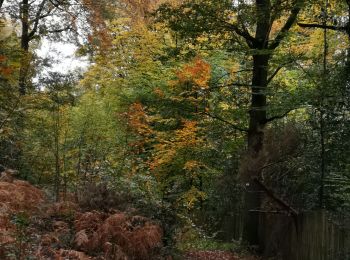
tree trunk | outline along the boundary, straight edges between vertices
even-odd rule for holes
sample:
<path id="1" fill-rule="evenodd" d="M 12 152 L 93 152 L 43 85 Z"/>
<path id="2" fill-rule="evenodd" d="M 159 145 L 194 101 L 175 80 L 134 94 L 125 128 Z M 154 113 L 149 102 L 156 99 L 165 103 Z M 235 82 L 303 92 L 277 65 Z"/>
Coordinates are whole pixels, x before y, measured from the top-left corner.
<path id="1" fill-rule="evenodd" d="M 267 72 L 269 57 L 268 55 L 254 55 L 253 76 L 253 83 L 251 104 L 250 119 L 248 134 L 248 149 L 249 157 L 253 159 L 258 157 L 263 149 L 264 133 L 264 129 L 266 122 L 266 94 Z M 258 232 L 259 226 L 259 215 L 258 211 L 250 211 L 260 209 L 261 203 L 261 195 L 263 191 L 261 189 L 252 179 L 257 178 L 261 175 L 261 169 L 256 169 L 248 174 L 251 176 L 247 176 L 249 181 L 246 185 L 245 202 L 245 210 L 246 210 L 243 236 L 243 240 L 247 241 L 250 245 L 259 245 L 259 236 Z"/>
<path id="2" fill-rule="evenodd" d="M 29 31 L 29 4 L 28 0 L 23 0 L 21 4 L 20 14 L 22 26 L 21 41 L 22 57 L 20 66 L 19 79 L 19 91 L 20 95 L 25 95 L 26 93 L 26 86 L 29 63 L 29 44 L 30 40 Z"/>
<path id="3" fill-rule="evenodd" d="M 60 166 L 60 158 L 59 145 L 60 125 L 60 108 L 58 104 L 57 106 L 57 111 L 53 112 L 56 113 L 55 118 L 55 127 L 54 132 L 55 138 L 54 136 L 55 148 L 55 153 L 54 151 L 55 157 L 55 180 L 54 185 L 55 199 L 57 203 L 60 199 L 60 185 L 61 181 Z"/>
<path id="4" fill-rule="evenodd" d="M 256 0 L 257 15 L 256 42 L 254 46 L 253 63 L 252 88 L 251 99 L 251 108 L 249 114 L 250 118 L 249 122 L 248 137 L 248 156 L 253 159 L 259 157 L 261 152 L 263 149 L 264 133 L 264 129 L 267 120 L 266 115 L 266 90 L 268 79 L 268 67 L 270 57 L 268 47 L 268 43 L 270 28 L 270 0 Z M 262 192 L 261 187 L 254 182 L 254 178 L 259 178 L 261 174 L 261 169 L 256 169 L 248 173 L 248 183 L 246 183 L 245 202 L 245 215 L 243 231 L 243 240 L 247 242 L 251 245 L 259 245 L 259 216 L 258 211 L 251 211 L 260 209 L 261 203 L 261 196 Z"/>
<path id="5" fill-rule="evenodd" d="M 347 0 L 346 2 L 348 6 L 348 22 L 346 28 L 346 32 L 348 39 L 349 44 L 350 42 L 350 0 Z M 350 44 L 347 49 L 346 68 L 349 76 L 350 74 Z"/>

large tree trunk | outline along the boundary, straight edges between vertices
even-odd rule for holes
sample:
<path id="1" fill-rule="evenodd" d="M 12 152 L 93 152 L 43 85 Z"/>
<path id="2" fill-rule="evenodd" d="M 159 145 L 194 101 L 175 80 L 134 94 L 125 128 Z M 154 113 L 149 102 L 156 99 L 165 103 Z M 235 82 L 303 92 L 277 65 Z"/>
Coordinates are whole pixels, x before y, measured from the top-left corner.
<path id="1" fill-rule="evenodd" d="M 266 115 L 266 90 L 268 79 L 268 68 L 270 56 L 268 52 L 268 43 L 270 28 L 270 0 L 256 0 L 257 16 L 256 42 L 254 47 L 253 62 L 253 66 L 252 87 L 250 117 L 248 133 L 248 156 L 253 159 L 259 157 L 263 149 L 264 133 L 264 128 L 267 120 Z M 260 209 L 261 203 L 261 196 L 262 192 L 261 187 L 254 182 L 254 178 L 258 178 L 261 174 L 261 169 L 255 169 L 247 174 L 248 183 L 246 183 L 245 202 L 245 215 L 243 231 L 243 240 L 247 242 L 251 245 L 259 245 L 259 220 L 260 218 L 257 210 Z"/>
<path id="2" fill-rule="evenodd" d="M 269 56 L 265 55 L 258 55 L 254 57 L 253 83 L 252 94 L 249 129 L 248 132 L 248 156 L 253 159 L 258 157 L 263 149 L 264 133 L 264 129 L 266 122 L 266 94 L 267 72 Z M 262 192 L 260 187 L 252 179 L 257 178 L 261 175 L 261 169 L 256 169 L 248 173 L 248 183 L 246 184 L 245 203 L 245 208 L 246 212 L 245 217 L 245 221 L 243 239 L 251 245 L 259 245 L 259 239 L 258 232 L 259 224 L 259 215 L 257 211 L 251 211 L 260 209 L 261 203 L 261 196 Z"/>

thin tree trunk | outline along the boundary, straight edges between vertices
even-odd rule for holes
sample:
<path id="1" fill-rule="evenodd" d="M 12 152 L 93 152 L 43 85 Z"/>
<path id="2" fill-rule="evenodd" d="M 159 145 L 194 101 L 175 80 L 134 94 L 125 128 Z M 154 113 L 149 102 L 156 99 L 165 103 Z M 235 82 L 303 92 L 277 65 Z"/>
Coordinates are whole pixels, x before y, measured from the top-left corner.
<path id="1" fill-rule="evenodd" d="M 19 78 L 19 91 L 20 95 L 25 95 L 26 93 L 27 78 L 29 63 L 29 44 L 30 40 L 29 31 L 29 1 L 27 0 L 23 0 L 21 4 L 20 14 L 22 26 L 21 42 L 22 56 L 20 67 Z"/>
<path id="2" fill-rule="evenodd" d="M 60 163 L 59 144 L 59 134 L 60 128 L 59 130 L 60 124 L 59 105 L 57 105 L 56 115 L 55 122 L 55 183 L 54 181 L 55 189 L 55 198 L 56 202 L 58 202 L 60 198 L 60 184 L 61 180 L 60 171 Z"/>
<path id="3" fill-rule="evenodd" d="M 320 90 L 320 141 L 321 147 L 320 156 L 320 160 L 321 182 L 319 194 L 319 207 L 322 208 L 324 207 L 324 181 L 326 168 L 325 147 L 325 139 L 326 123 L 324 119 L 325 115 L 324 100 L 324 84 L 327 84 L 327 55 L 328 51 L 327 40 L 327 27 L 326 29 L 327 21 L 327 15 L 328 1 L 326 0 L 325 5 L 325 15 L 323 23 L 324 27 L 323 32 L 324 30 L 324 41 L 323 64 L 323 73 L 324 77 L 323 84 L 320 85 L 321 89 Z"/>

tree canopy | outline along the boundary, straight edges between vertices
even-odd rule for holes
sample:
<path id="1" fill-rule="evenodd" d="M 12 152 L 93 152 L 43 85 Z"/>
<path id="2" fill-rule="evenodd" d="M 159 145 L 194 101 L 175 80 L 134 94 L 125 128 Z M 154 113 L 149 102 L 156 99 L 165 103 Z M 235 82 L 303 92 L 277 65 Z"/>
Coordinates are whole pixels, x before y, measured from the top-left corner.
<path id="1" fill-rule="evenodd" d="M 194 248 L 197 240 L 222 245 L 232 240 L 266 255 L 274 237 L 266 238 L 267 230 L 278 233 L 284 225 L 293 225 L 295 232 L 303 233 L 299 220 L 307 213 L 328 212 L 336 222 L 339 216 L 350 216 L 350 76 L 349 66 L 350 52 L 350 2 L 327 0 L 240 0 L 236 1 L 200 0 L 98 1 L 82 0 L 66 1 L 50 0 L 22 1 L 0 1 L 0 120 L 0 163 L 4 169 L 16 169 L 19 177 L 46 189 L 56 203 L 74 193 L 82 205 L 106 210 L 129 203 L 150 218 L 158 219 L 164 226 L 164 240 L 170 248 L 185 251 Z M 83 71 L 44 72 L 48 66 L 55 67 L 55 61 L 36 54 L 43 40 L 75 43 L 77 47 L 76 56 L 86 56 L 90 63 Z M 126 196 L 125 200 L 116 202 L 112 198 L 108 207 L 93 197 L 99 192 L 111 197 Z M 275 242 L 274 254 L 278 256 L 278 246 Z M 273 223 L 274 215 L 281 217 Z"/>

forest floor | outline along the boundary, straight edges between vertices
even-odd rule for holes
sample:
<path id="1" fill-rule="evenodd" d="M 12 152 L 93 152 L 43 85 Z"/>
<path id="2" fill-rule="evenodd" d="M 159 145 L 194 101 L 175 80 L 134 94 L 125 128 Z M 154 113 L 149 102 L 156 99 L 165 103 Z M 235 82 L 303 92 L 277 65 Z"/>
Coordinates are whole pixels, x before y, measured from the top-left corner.
<path id="1" fill-rule="evenodd" d="M 109 212 L 93 211 L 82 211 L 72 198 L 58 203 L 50 202 L 44 192 L 24 181 L 16 180 L 9 182 L 0 181 L 0 259 L 53 259 L 57 260 L 76 259 L 83 260 L 92 259 L 99 260 L 156 259 L 164 259 L 169 260 L 174 259 L 162 251 L 163 231 L 160 224 L 143 216 L 131 215 L 127 213 L 114 210 Z M 182 258 L 188 260 L 235 260 L 239 259 L 252 260 L 257 258 L 245 257 L 240 257 L 230 252 L 216 250 L 206 251 L 197 250 L 185 253 Z"/>

